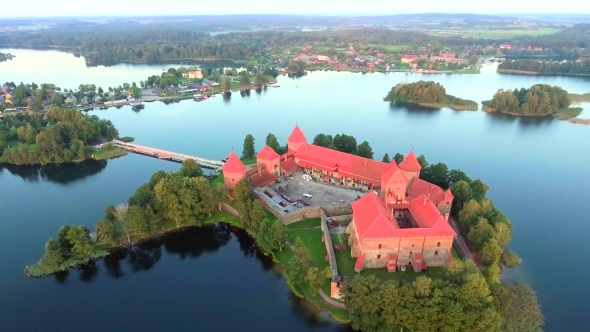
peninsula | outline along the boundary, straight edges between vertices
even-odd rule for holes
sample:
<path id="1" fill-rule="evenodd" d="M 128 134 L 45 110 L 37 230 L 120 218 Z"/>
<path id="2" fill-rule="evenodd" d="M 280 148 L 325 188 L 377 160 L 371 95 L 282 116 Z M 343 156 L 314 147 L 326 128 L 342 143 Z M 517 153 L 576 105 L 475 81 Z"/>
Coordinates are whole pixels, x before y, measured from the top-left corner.
<path id="1" fill-rule="evenodd" d="M 449 170 L 444 163 L 429 165 L 424 156 L 396 154 L 393 161 L 378 161 L 310 143 L 297 125 L 287 140 L 286 150 L 280 154 L 267 144 L 255 155 L 255 165 L 247 166 L 233 151 L 227 158 L 221 173 L 207 180 L 195 160 L 186 160 L 178 172 L 157 172 L 124 204 L 107 207 L 104 219 L 97 221 L 95 234 L 84 226 L 65 226 L 46 245 L 44 258 L 24 269 L 28 276 L 43 276 L 67 269 L 106 255 L 111 251 L 164 233 L 184 228 L 226 222 L 244 229 L 256 240 L 259 249 L 284 267 L 285 279 L 295 294 L 309 300 L 343 322 L 351 322 L 356 330 L 398 330 L 403 327 L 416 331 L 426 331 L 425 327 L 461 326 L 469 330 L 497 331 L 502 324 L 509 324 L 519 330 L 525 325 L 542 328 L 542 316 L 534 291 L 524 284 L 506 285 L 498 283 L 502 267 L 519 265 L 520 259 L 506 247 L 512 232 L 510 222 L 486 196 L 488 186 L 479 180 L 472 180 L 461 170 Z M 244 141 L 244 156 L 253 157 L 254 140 L 249 134 Z M 520 308 L 511 298 L 527 299 L 527 308 Z M 364 303 L 375 303 L 378 310 L 368 310 Z M 413 307 L 411 316 L 403 310 L 409 306 Z M 527 316 L 526 323 L 514 318 Z M 346 148 L 338 142 L 337 149 Z M 473 252 L 464 244 L 469 242 Z M 477 265 L 472 259 L 477 254 Z"/>
<path id="2" fill-rule="evenodd" d="M 416 104 L 424 107 L 433 108 L 450 108 L 454 110 L 468 110 L 477 111 L 479 107 L 478 103 L 470 100 L 466 100 L 446 94 L 445 88 L 440 84 L 433 81 L 424 81 L 423 80 L 413 83 L 400 83 L 393 87 L 384 100 L 393 103 L 398 102 Z"/>

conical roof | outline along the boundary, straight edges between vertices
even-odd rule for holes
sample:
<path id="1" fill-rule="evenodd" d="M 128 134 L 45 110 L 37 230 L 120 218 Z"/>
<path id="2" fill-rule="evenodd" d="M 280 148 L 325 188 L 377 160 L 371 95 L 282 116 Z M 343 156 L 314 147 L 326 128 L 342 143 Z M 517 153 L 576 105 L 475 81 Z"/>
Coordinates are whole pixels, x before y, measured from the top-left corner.
<path id="1" fill-rule="evenodd" d="M 409 155 L 405 157 L 403 161 L 399 164 L 399 167 L 403 170 L 407 171 L 414 172 L 420 171 L 422 167 L 421 166 L 417 160 L 417 159 L 413 151 L 411 151 Z"/>
<path id="2" fill-rule="evenodd" d="M 298 143 L 302 143 L 306 142 L 306 139 L 303 133 L 300 128 L 296 125 L 290 136 L 288 138 L 288 142 Z"/>
<path id="3" fill-rule="evenodd" d="M 240 173 L 245 171 L 246 169 L 245 165 L 242 162 L 234 152 L 232 151 L 226 162 L 222 167 L 222 171 L 226 173 Z"/>

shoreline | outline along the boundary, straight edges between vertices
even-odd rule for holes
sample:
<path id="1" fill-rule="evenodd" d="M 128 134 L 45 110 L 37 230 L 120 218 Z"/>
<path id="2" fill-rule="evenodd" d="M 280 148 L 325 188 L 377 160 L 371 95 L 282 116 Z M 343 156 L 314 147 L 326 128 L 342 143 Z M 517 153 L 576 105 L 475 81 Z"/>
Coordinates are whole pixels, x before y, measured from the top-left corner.
<path id="1" fill-rule="evenodd" d="M 528 71 L 523 70 L 505 69 L 500 69 L 500 68 L 496 70 L 498 74 L 508 74 L 519 75 L 540 76 L 559 76 L 580 77 L 590 77 L 590 75 L 584 74 L 580 74 L 558 73 L 547 73 Z"/>

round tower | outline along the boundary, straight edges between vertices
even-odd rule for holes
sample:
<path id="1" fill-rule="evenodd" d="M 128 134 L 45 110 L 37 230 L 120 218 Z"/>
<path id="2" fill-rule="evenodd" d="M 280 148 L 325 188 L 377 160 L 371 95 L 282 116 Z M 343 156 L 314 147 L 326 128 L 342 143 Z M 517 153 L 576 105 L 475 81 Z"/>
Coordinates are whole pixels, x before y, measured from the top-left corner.
<path id="1" fill-rule="evenodd" d="M 413 151 L 411 151 L 409 155 L 405 157 L 403 161 L 399 165 L 399 167 L 405 177 L 408 184 L 411 184 L 411 181 L 415 178 L 419 178 L 421 168 L 422 168 L 417 159 Z"/>

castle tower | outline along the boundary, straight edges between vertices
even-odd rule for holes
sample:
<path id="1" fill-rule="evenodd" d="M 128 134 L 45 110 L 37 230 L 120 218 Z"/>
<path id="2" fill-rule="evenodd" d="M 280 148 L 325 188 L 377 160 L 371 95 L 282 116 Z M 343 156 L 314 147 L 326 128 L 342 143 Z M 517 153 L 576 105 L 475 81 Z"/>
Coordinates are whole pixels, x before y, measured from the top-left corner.
<path id="1" fill-rule="evenodd" d="M 417 159 L 413 151 L 411 151 L 409 155 L 405 157 L 403 161 L 399 164 L 399 168 L 400 168 L 408 184 L 411 184 L 412 180 L 419 177 L 421 168 L 422 168 Z"/>
<path id="2" fill-rule="evenodd" d="M 385 202 L 387 206 L 404 202 L 406 194 L 408 183 L 401 169 L 397 165 L 395 161 L 392 161 L 389 165 L 383 172 L 381 176 L 381 196 Z"/>
<path id="3" fill-rule="evenodd" d="M 305 143 L 306 145 L 306 139 L 303 133 L 298 126 L 297 124 L 288 139 L 287 138 L 289 152 L 290 151 L 297 152 Z"/>
<path id="4" fill-rule="evenodd" d="M 279 173 L 280 157 L 278 153 L 274 151 L 270 146 L 264 146 L 262 150 L 257 154 L 257 165 L 259 166 L 266 165 L 266 170 L 270 173 Z"/>
<path id="5" fill-rule="evenodd" d="M 236 186 L 237 182 L 244 178 L 246 169 L 245 165 L 241 161 L 236 154 L 232 151 L 230 155 L 225 163 L 222 167 L 223 174 L 224 178 L 224 183 L 227 188 L 232 189 Z"/>

